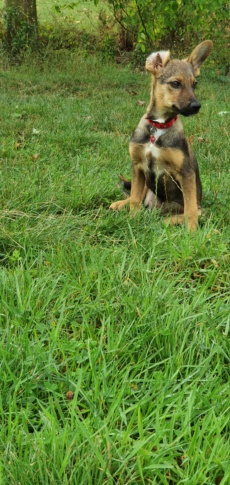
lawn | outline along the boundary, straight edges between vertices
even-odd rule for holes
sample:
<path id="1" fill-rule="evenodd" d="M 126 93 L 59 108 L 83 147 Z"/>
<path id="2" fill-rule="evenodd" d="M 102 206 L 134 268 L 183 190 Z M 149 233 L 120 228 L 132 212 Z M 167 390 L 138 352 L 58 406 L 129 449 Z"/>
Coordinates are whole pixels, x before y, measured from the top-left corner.
<path id="1" fill-rule="evenodd" d="M 98 56 L 79 56 L 76 52 L 58 53 L 38 64 L 35 59 L 18 67 L 5 68 L 0 75 L 1 124 L 0 249 L 1 390 L 0 401 L 1 422 L 0 435 L 0 483 L 4 485 L 48 484 L 101 485 L 155 484 L 224 485 L 230 484 L 229 439 L 229 322 L 230 318 L 229 255 L 229 113 L 219 114 L 229 110 L 229 86 L 221 82 L 214 70 L 203 69 L 197 91 L 202 108 L 198 116 L 182 120 L 199 161 L 204 193 L 204 212 L 197 232 L 189 235 L 184 227 L 166 227 L 157 213 L 142 209 L 134 219 L 128 212 L 114 213 L 108 210 L 110 203 L 121 198 L 121 190 L 117 185 L 119 173 L 130 176 L 128 140 L 145 109 L 138 101 L 148 102 L 149 78 L 144 72 L 113 64 Z"/>
<path id="2" fill-rule="evenodd" d="M 45 23 L 50 26 L 58 28 L 62 24 L 68 24 L 68 22 L 72 20 L 71 29 L 75 23 L 77 29 L 86 30 L 89 32 L 97 32 L 98 28 L 98 16 L 101 11 L 108 11 L 108 5 L 102 0 L 100 0 L 99 5 L 94 5 L 94 1 L 80 0 L 75 1 L 67 0 L 36 0 L 38 20 L 40 25 Z M 4 5 L 4 0 L 0 0 L 0 12 Z"/>

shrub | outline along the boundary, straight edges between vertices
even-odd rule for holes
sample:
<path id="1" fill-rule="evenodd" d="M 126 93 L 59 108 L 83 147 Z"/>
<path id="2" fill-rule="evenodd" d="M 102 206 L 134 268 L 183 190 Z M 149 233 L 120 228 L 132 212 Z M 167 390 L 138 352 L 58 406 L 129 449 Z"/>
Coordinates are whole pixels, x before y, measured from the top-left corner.
<path id="1" fill-rule="evenodd" d="M 228 42 L 229 30 L 228 24 L 229 20 L 229 4 L 224 0 L 191 0 L 188 2 L 185 0 L 170 0 L 166 2 L 159 0 L 129 0 L 125 2 L 122 0 L 107 0 L 113 10 L 114 16 L 122 29 L 134 36 L 134 40 L 133 45 L 135 49 L 144 52 L 153 48 L 153 44 L 155 48 L 162 47 L 173 48 L 175 45 L 184 47 L 191 44 L 191 38 L 198 42 L 208 38 L 213 39 L 215 44 L 218 48 L 219 54 L 219 59 L 224 63 L 228 62 L 228 50 L 229 46 Z"/>

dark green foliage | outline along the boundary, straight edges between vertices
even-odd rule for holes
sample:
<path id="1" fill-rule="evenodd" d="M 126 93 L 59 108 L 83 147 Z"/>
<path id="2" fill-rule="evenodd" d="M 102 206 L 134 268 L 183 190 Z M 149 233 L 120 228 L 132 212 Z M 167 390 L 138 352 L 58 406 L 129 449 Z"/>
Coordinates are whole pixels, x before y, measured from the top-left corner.
<path id="1" fill-rule="evenodd" d="M 31 6 L 28 2 L 25 4 L 18 1 L 6 2 L 6 5 L 3 11 L 3 26 L 2 24 L 3 47 L 12 59 L 17 59 L 17 56 L 29 49 L 32 50 L 36 47 L 38 30 L 35 2 L 31 1 Z"/>
<path id="2" fill-rule="evenodd" d="M 158 46 L 165 41 L 169 47 L 173 46 L 175 42 L 183 44 L 191 36 L 198 41 L 212 36 L 218 28 L 218 37 L 224 42 L 228 33 L 229 11 L 229 6 L 226 0 L 215 0 L 211 2 L 208 0 L 192 0 L 188 2 L 184 0 L 170 0 L 166 2 L 157 0 L 131 0 L 127 2 L 120 0 L 107 0 L 113 6 L 114 14 L 118 21 L 123 27 L 131 32 L 136 31 L 136 39 L 142 50 L 149 49 L 153 44 Z"/>
<path id="3" fill-rule="evenodd" d="M 106 4 L 99 1 L 87 0 L 76 2 L 64 1 L 54 4 L 48 0 L 44 4 L 38 0 L 37 3 L 39 7 L 38 17 L 42 8 L 43 15 L 39 19 L 39 35 L 37 39 L 37 28 L 32 24 L 20 18 L 20 24 L 15 28 L 19 12 L 9 9 L 6 17 L 3 9 L 0 24 L 0 36 L 3 42 L 3 47 L 18 57 L 19 52 L 23 58 L 24 52 L 33 49 L 40 52 L 42 56 L 47 55 L 47 50 L 74 49 L 83 50 L 90 52 L 99 50 L 106 56 L 119 58 L 119 61 L 132 59 L 143 65 L 146 54 L 155 49 L 164 48 L 173 50 L 180 55 L 185 52 L 189 52 L 193 45 L 209 38 L 213 41 L 214 47 L 212 58 L 219 67 L 223 75 L 229 75 L 229 4 L 223 0 L 193 0 L 189 2 L 182 0 L 157 1 L 153 0 L 129 0 L 124 2 L 120 0 L 107 0 Z M 84 14 L 87 22 L 83 20 Z"/>

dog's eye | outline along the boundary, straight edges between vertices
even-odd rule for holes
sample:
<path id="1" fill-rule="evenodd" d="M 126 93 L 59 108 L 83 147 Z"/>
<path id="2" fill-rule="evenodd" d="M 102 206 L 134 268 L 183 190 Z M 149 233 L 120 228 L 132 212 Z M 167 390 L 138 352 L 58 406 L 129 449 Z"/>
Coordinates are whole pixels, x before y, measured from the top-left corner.
<path id="1" fill-rule="evenodd" d="M 193 85 L 193 89 L 195 89 L 197 85 L 197 81 L 194 81 Z"/>
<path id="2" fill-rule="evenodd" d="M 181 83 L 180 82 L 175 80 L 176 81 L 172 81 L 169 83 L 171 87 L 174 87 L 172 88 L 177 89 L 181 87 Z"/>

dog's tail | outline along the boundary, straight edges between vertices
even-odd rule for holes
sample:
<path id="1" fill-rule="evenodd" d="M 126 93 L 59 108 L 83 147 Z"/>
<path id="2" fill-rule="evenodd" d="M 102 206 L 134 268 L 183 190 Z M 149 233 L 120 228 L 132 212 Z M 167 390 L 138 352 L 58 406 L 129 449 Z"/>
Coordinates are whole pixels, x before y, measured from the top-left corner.
<path id="1" fill-rule="evenodd" d="M 131 181 L 128 181 L 123 175 L 119 175 L 119 179 L 121 183 L 120 184 L 125 191 L 130 192 L 131 188 Z"/>

